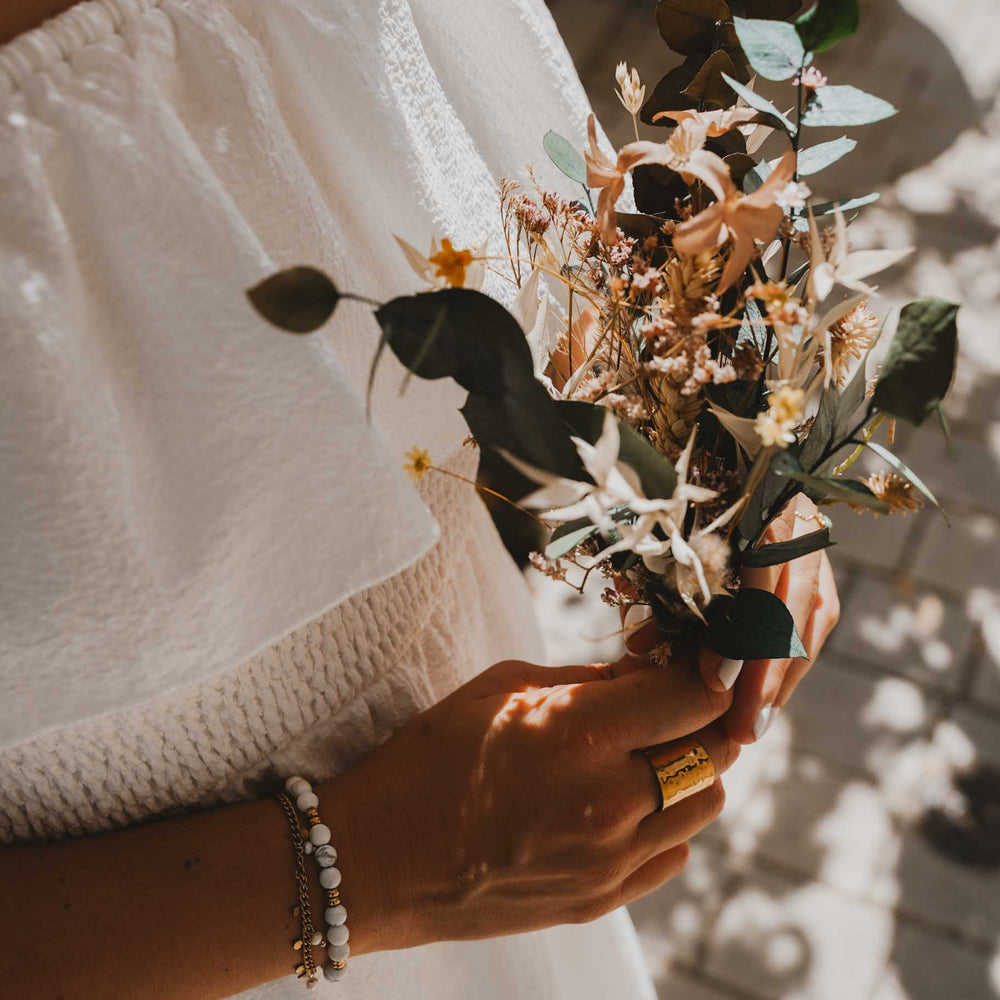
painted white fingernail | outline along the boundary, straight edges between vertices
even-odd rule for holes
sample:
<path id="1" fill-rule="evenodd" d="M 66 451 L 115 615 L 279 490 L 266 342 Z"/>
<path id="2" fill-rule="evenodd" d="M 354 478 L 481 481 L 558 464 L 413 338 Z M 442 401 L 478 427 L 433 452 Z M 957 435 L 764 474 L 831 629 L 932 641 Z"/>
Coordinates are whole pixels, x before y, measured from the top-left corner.
<path id="1" fill-rule="evenodd" d="M 776 706 L 770 705 L 766 705 L 760 711 L 753 725 L 753 731 L 755 740 L 760 740 L 770 727 L 780 710 Z"/>
<path id="2" fill-rule="evenodd" d="M 717 673 L 718 678 L 726 690 L 731 689 L 740 673 L 744 664 L 744 660 L 738 660 L 727 658 L 723 658 L 718 668 Z"/>
<path id="3" fill-rule="evenodd" d="M 639 627 L 652 617 L 652 608 L 648 605 L 637 604 L 632 606 L 627 610 L 624 621 L 624 629 L 627 641 Z"/>

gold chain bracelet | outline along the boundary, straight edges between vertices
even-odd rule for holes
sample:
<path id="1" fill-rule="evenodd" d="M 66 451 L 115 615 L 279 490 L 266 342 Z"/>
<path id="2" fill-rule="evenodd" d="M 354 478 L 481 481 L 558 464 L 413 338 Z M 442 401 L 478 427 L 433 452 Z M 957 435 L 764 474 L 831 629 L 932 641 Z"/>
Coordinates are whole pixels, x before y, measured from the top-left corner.
<path id="1" fill-rule="evenodd" d="M 292 912 L 299 916 L 301 925 L 301 937 L 292 944 L 294 949 L 301 952 L 301 963 L 294 969 L 298 978 L 305 978 L 307 987 L 311 989 L 319 982 L 313 952 L 314 929 L 312 923 L 309 895 L 309 880 L 306 873 L 306 862 L 305 839 L 302 832 L 295 807 L 289 797 L 282 791 L 275 794 L 287 817 L 295 854 L 295 876 L 299 902 Z"/>

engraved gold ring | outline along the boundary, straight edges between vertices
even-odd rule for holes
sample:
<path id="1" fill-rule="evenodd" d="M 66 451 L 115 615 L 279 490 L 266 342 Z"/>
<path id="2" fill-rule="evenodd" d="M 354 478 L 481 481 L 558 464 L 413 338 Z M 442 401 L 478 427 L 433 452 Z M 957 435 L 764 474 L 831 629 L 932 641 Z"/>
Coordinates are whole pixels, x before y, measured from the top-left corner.
<path id="1" fill-rule="evenodd" d="M 657 781 L 661 799 L 660 811 L 710 786 L 715 781 L 715 769 L 709 756 L 703 747 L 693 739 L 684 739 L 642 749 L 651 766 Z"/>

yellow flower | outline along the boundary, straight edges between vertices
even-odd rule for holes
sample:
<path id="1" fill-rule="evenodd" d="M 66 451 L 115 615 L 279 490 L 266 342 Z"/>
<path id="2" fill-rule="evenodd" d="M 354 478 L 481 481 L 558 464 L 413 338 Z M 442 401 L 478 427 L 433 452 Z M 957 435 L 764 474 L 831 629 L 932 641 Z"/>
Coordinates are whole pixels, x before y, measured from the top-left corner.
<path id="1" fill-rule="evenodd" d="M 408 451 L 405 456 L 409 461 L 404 464 L 404 468 L 415 482 L 419 481 L 429 471 L 433 468 L 432 460 L 428 452 L 415 446 Z"/>
<path id="2" fill-rule="evenodd" d="M 459 288 L 463 287 L 466 279 L 466 271 L 472 262 L 474 256 L 470 250 L 455 250 L 449 238 L 442 238 L 439 252 L 428 258 L 431 264 L 435 265 L 436 269 L 435 276 L 443 278 L 454 287 Z"/>
<path id="3" fill-rule="evenodd" d="M 769 394 L 769 410 L 759 413 L 755 421 L 755 429 L 764 446 L 784 448 L 796 440 L 794 430 L 802 421 L 805 399 L 805 392 L 783 384 Z"/>

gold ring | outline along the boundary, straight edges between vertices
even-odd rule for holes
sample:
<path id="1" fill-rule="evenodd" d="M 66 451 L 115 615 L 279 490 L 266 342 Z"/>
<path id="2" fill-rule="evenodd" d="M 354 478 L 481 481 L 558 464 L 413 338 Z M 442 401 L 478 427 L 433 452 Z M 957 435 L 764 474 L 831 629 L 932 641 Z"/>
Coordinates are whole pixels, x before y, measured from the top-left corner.
<path id="1" fill-rule="evenodd" d="M 650 763 L 656 778 L 661 798 L 660 811 L 710 786 L 715 781 L 715 769 L 709 756 L 703 747 L 691 738 L 644 748 L 642 752 Z"/>

